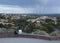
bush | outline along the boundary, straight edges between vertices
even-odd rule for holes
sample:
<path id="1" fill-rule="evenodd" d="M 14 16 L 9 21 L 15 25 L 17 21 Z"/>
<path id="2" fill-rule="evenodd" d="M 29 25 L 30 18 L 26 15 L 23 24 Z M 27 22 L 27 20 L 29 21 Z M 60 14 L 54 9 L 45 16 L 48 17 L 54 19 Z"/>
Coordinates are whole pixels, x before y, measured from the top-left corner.
<path id="1" fill-rule="evenodd" d="M 60 36 L 60 34 L 56 32 L 53 32 L 49 35 L 54 36 Z"/>
<path id="2" fill-rule="evenodd" d="M 48 35 L 48 33 L 47 32 L 38 30 L 39 31 L 35 31 L 34 34 L 44 35 Z"/>
<path id="3" fill-rule="evenodd" d="M 0 32 L 7 32 L 7 29 L 5 28 L 0 28 Z"/>
<path id="4" fill-rule="evenodd" d="M 0 27 L 1 28 L 5 27 L 4 26 L 1 22 Z"/>
<path id="5" fill-rule="evenodd" d="M 27 33 L 31 33 L 35 30 L 33 29 L 36 29 L 35 24 L 34 24 L 30 23 L 32 24 L 26 25 L 28 26 L 24 28 L 23 31 Z"/>

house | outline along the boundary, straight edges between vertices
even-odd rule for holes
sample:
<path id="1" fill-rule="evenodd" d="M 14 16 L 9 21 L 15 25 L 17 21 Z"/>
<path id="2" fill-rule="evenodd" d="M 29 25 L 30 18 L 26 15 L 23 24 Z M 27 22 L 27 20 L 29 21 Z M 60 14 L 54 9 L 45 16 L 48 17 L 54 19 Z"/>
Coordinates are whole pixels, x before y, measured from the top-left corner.
<path id="1" fill-rule="evenodd" d="M 11 19 L 20 19 L 20 16 L 11 16 Z"/>
<path id="2" fill-rule="evenodd" d="M 36 19 L 28 19 L 27 22 L 33 22 L 31 23 L 35 22 Z"/>
<path id="3" fill-rule="evenodd" d="M 8 22 L 8 20 L 4 19 L 0 19 L 0 22 Z"/>

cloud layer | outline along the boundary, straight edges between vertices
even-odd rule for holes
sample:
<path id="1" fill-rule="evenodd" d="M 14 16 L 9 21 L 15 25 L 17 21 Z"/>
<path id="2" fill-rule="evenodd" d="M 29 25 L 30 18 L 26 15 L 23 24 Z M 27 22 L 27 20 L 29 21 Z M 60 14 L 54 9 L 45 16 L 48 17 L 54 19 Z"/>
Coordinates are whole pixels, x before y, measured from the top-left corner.
<path id="1" fill-rule="evenodd" d="M 8 5 L 0 5 L 0 13 L 21 13 L 19 14 L 24 13 L 33 13 L 34 9 L 32 8 L 28 8 L 16 6 Z"/>
<path id="2" fill-rule="evenodd" d="M 55 13 L 60 13 L 60 0 L 0 0 L 0 13 L 13 13 L 26 14 L 30 13 L 41 14 L 49 14 L 52 13 L 50 14 Z M 2 3 L 3 3 L 3 4 L 2 5 Z M 4 6 L 4 4 L 5 4 L 5 5 Z"/>
<path id="3" fill-rule="evenodd" d="M 38 5 L 36 5 L 32 7 L 24 7 L 13 5 L 0 5 L 0 13 L 14 13 L 25 14 L 29 14 L 27 13 L 34 14 L 38 14 L 42 12 L 43 10 L 42 9 L 44 8 Z"/>
<path id="4" fill-rule="evenodd" d="M 22 3 L 20 3 L 22 6 L 19 5 L 0 5 L 0 13 L 20 13 L 21 14 L 21 13 L 36 13 L 38 14 L 43 12 L 43 9 L 44 9 L 44 5 L 46 5 L 47 4 L 48 0 L 30 0 L 30 4 L 29 1 L 26 0 L 25 1 L 22 1 L 20 0 Z M 16 0 L 11 2 L 15 2 Z M 22 4 L 24 2 L 25 4 Z M 19 1 L 19 0 L 16 1 Z M 5 0 L 6 1 L 6 0 Z M 3 1 L 2 1 L 3 2 Z M 17 3 L 17 2 L 16 2 Z M 25 5 L 26 4 L 26 5 Z M 28 5 L 27 5 L 28 4 Z"/>

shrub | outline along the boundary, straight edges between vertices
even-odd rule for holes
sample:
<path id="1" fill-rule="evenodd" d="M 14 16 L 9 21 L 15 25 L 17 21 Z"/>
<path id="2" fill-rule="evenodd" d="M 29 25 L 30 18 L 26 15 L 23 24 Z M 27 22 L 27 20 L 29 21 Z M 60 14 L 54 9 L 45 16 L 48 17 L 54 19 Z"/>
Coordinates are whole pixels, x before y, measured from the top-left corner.
<path id="1" fill-rule="evenodd" d="M 60 34 L 56 32 L 53 32 L 49 35 L 54 36 L 60 36 Z"/>
<path id="2" fill-rule="evenodd" d="M 43 31 L 38 30 L 33 33 L 35 34 L 44 35 L 48 35 L 48 33 L 44 31 Z"/>

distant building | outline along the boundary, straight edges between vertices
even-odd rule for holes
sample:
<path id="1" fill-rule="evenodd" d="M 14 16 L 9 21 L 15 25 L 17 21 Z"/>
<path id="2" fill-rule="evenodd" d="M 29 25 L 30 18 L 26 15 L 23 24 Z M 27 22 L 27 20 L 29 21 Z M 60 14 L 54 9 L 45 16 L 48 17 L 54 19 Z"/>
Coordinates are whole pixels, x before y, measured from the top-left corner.
<path id="1" fill-rule="evenodd" d="M 4 19 L 0 19 L 0 22 L 8 22 L 8 20 Z"/>
<path id="2" fill-rule="evenodd" d="M 20 16 L 11 16 L 11 19 L 20 19 Z"/>
<path id="3" fill-rule="evenodd" d="M 33 22 L 31 23 L 35 22 L 35 19 L 28 19 L 27 22 Z"/>

